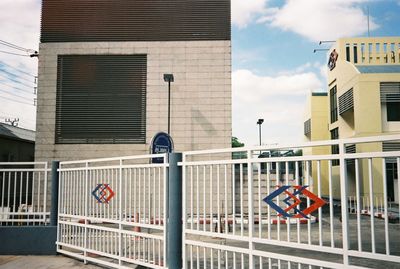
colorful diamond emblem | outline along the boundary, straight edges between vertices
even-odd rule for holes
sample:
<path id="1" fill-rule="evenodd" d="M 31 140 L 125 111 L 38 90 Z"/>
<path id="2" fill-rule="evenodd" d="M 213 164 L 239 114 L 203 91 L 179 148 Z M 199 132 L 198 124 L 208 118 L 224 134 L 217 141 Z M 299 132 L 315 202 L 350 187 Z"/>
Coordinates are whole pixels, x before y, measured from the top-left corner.
<path id="1" fill-rule="evenodd" d="M 287 218 L 309 218 L 308 216 L 319 208 L 325 205 L 326 202 L 313 193 L 307 190 L 308 186 L 277 186 L 276 190 L 262 200 L 266 203 L 276 211 L 278 215 Z M 298 207 L 302 202 L 296 195 L 303 195 L 309 198 L 313 202 L 310 206 L 305 209 L 301 211 Z M 288 206 L 285 209 L 277 205 L 273 200 L 279 197 L 283 193 L 288 196 L 282 201 Z M 291 192 L 288 190 L 292 188 L 295 191 Z M 288 213 L 293 210 L 294 214 Z"/>
<path id="2" fill-rule="evenodd" d="M 96 200 L 100 203 L 106 203 L 108 204 L 109 202 L 115 194 L 109 185 L 110 184 L 106 184 L 102 183 L 104 184 L 98 184 L 94 190 L 93 189 L 92 194 Z"/>

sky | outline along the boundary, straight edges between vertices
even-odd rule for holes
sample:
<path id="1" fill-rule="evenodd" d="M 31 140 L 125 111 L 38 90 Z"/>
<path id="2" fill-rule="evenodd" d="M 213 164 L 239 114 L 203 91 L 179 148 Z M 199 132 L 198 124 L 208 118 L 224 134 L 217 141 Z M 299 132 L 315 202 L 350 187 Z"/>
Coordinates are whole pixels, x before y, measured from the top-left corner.
<path id="1" fill-rule="evenodd" d="M 400 36 L 400 0 L 243 0 L 232 0 L 232 109 L 233 135 L 248 146 L 257 145 L 259 140 L 257 120 L 263 117 L 262 132 L 262 144 L 295 143 L 303 140 L 303 127 L 306 98 L 311 92 L 326 91 L 326 70 L 327 57 L 326 52 L 313 53 L 314 49 L 329 48 L 330 43 L 319 45 L 320 40 L 335 40 L 342 37 L 368 36 L 368 12 L 369 14 L 370 36 Z M 0 122 L 10 119 L 19 118 L 19 127 L 35 130 L 36 111 L 35 102 L 35 81 L 38 59 L 27 56 L 31 51 L 14 50 L 6 46 L 0 42 Z M 38 50 L 40 31 L 40 0 L 0 0 L 0 40 L 9 42 L 27 49 Z M 26 55 L 24 56 L 7 54 L 2 51 Z"/>

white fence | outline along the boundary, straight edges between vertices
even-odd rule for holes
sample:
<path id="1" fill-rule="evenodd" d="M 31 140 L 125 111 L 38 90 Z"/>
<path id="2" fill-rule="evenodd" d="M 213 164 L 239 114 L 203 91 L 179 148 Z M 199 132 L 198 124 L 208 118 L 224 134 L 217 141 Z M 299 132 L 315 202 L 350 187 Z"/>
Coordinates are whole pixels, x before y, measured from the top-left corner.
<path id="1" fill-rule="evenodd" d="M 59 211 L 57 245 L 58 252 L 84 260 L 115 268 L 130 268 L 135 265 L 141 265 L 152 268 L 163 268 L 166 263 L 166 211 L 167 171 L 168 163 L 164 154 L 65 162 L 60 163 L 59 174 Z M 162 163 L 151 164 L 152 158 L 158 158 Z"/>
<path id="2" fill-rule="evenodd" d="M 8 163 L 0 163 L 0 192 L 1 196 L 0 203 L 0 226 L 45 225 L 49 222 L 50 208 L 49 202 L 50 200 L 50 194 L 48 180 L 50 171 L 46 162 L 10 162 Z"/>
<path id="3" fill-rule="evenodd" d="M 372 268 L 400 268 L 400 244 L 399 203 L 394 201 L 394 197 L 399 197 L 399 186 L 387 177 L 388 164 L 396 163 L 397 171 L 393 176 L 399 178 L 400 151 L 382 152 L 382 141 L 400 141 L 400 136 L 391 136 L 328 141 L 268 148 L 263 147 L 184 152 L 181 164 L 183 169 L 183 268 Z M 279 152 L 290 149 L 303 149 L 304 156 L 258 158 L 253 156 L 266 151 Z M 354 145 L 358 153 L 346 153 L 347 145 Z M 306 155 L 313 149 L 320 154 Z M 273 192 L 282 190 L 281 194 L 274 196 Z M 330 154 L 331 150 L 338 150 L 338 154 Z M 233 159 L 232 156 L 242 156 L 242 159 Z M 281 210 L 279 215 L 276 208 Z"/>

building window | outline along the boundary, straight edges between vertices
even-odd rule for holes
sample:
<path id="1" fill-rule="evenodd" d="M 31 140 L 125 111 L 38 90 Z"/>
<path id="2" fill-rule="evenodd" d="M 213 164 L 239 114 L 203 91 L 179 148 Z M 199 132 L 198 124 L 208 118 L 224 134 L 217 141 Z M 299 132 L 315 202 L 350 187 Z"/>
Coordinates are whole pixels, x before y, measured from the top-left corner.
<path id="1" fill-rule="evenodd" d="M 335 140 L 339 139 L 339 132 L 338 128 L 334 128 L 336 129 L 331 130 L 331 139 L 333 140 Z M 339 145 L 332 145 L 331 148 L 331 154 L 339 154 Z M 335 166 L 339 165 L 339 160 L 335 159 L 336 160 L 332 160 L 332 165 Z"/>
<path id="2" fill-rule="evenodd" d="M 337 88 L 335 85 L 330 91 L 330 111 L 331 123 L 333 123 L 337 121 L 338 119 L 337 102 Z"/>
<path id="3" fill-rule="evenodd" d="M 61 144 L 123 144 L 127 143 L 144 144 L 146 136 L 146 93 L 147 71 L 147 55 L 59 55 L 58 60 L 56 118 L 55 142 Z"/>
<path id="4" fill-rule="evenodd" d="M 400 121 L 400 82 L 381 82 L 380 85 L 381 103 L 385 103 L 386 105 L 387 121 Z"/>
<path id="5" fill-rule="evenodd" d="M 386 104 L 387 114 L 387 121 L 400 121 L 400 102 L 390 102 Z"/>

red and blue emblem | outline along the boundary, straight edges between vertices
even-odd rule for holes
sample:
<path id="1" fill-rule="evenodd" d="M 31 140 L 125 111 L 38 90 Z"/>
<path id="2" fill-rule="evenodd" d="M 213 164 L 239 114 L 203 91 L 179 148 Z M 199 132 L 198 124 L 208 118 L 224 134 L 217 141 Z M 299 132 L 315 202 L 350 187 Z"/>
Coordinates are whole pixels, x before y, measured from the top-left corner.
<path id="1" fill-rule="evenodd" d="M 326 202 L 313 193 L 307 190 L 308 186 L 277 186 L 278 188 L 276 190 L 262 200 L 266 203 L 276 211 L 278 215 L 287 218 L 309 218 L 308 216 L 319 208 L 325 205 Z M 311 199 L 314 203 L 310 205 L 310 206 L 303 210 L 299 210 L 299 206 L 302 202 L 298 197 L 299 195 L 303 195 Z M 287 196 L 283 201 L 287 206 L 285 209 L 277 205 L 273 200 L 273 199 L 278 197 L 282 194 L 286 194 Z M 294 215 L 289 213 L 293 209 Z M 290 192 L 289 189 L 293 189 L 295 191 Z"/>
<path id="2" fill-rule="evenodd" d="M 94 190 L 93 189 L 92 194 L 96 200 L 100 203 L 104 203 L 108 204 L 115 194 L 109 185 L 110 184 L 98 184 Z"/>

